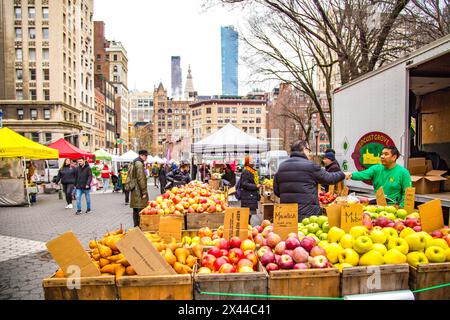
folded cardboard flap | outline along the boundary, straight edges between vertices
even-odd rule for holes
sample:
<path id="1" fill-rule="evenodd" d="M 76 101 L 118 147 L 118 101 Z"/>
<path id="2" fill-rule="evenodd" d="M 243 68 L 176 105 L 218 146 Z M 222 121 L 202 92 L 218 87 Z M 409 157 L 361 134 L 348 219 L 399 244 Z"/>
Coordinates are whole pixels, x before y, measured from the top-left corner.
<path id="1" fill-rule="evenodd" d="M 162 275 L 167 275 L 176 274 L 172 267 L 168 264 L 139 228 L 135 228 L 127 232 L 127 233 L 116 245 L 121 252 L 139 276 Z"/>
<path id="2" fill-rule="evenodd" d="M 427 171 L 427 162 L 425 158 L 410 158 L 408 164 L 408 169 L 411 175 L 425 175 L 425 174 Z"/>
<path id="3" fill-rule="evenodd" d="M 175 238 L 177 242 L 181 241 L 182 230 L 182 226 L 184 222 L 184 216 L 178 216 L 172 215 L 174 216 L 161 216 L 159 223 L 159 234 L 163 240 L 167 242 L 171 242 L 172 238 Z"/>
<path id="4" fill-rule="evenodd" d="M 73 267 L 79 267 L 79 277 L 93 277 L 100 276 L 101 274 L 89 255 L 72 231 L 70 231 L 46 243 L 47 248 L 53 258 L 66 275 L 70 275 L 70 272 L 74 271 L 78 272 L 78 270 L 74 270 Z"/>

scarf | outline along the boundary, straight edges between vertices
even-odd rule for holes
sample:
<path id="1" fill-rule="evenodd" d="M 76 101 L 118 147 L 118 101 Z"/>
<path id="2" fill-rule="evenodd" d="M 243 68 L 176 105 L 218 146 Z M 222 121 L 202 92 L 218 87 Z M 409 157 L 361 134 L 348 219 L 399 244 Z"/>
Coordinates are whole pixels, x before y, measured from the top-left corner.
<path id="1" fill-rule="evenodd" d="M 249 172 L 253 174 L 254 178 L 254 181 L 257 186 L 259 183 L 259 177 L 257 171 L 249 166 L 245 166 L 245 169 L 249 171 Z"/>

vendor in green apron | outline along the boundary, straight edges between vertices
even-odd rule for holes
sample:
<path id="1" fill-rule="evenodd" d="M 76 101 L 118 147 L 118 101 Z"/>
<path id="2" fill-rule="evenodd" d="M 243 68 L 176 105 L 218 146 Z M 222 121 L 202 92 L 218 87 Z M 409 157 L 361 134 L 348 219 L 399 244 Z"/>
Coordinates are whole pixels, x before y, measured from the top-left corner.
<path id="1" fill-rule="evenodd" d="M 357 181 L 369 180 L 373 182 L 374 191 L 377 192 L 380 187 L 383 187 L 384 195 L 402 207 L 404 206 L 404 197 L 406 188 L 411 187 L 412 183 L 410 174 L 408 170 L 402 166 L 395 163 L 400 156 L 398 149 L 394 146 L 388 146 L 383 149 L 381 156 L 381 164 L 373 165 L 368 169 L 363 171 L 350 173 L 346 173 L 346 178 L 347 180 L 351 179 Z"/>

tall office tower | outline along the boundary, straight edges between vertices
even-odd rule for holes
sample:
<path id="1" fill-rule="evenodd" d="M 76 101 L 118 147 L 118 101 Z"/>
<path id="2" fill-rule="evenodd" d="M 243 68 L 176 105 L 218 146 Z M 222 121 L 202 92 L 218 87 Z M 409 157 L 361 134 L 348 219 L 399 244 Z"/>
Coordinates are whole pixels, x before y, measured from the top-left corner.
<path id="1" fill-rule="evenodd" d="M 181 60 L 180 56 L 172 56 L 171 59 L 171 82 L 172 94 L 172 98 L 179 99 L 182 97 L 182 75 L 181 64 Z"/>
<path id="2" fill-rule="evenodd" d="M 233 26 L 226 26 L 221 28 L 221 45 L 222 67 L 222 95 L 234 96 L 238 96 L 238 33 Z"/>

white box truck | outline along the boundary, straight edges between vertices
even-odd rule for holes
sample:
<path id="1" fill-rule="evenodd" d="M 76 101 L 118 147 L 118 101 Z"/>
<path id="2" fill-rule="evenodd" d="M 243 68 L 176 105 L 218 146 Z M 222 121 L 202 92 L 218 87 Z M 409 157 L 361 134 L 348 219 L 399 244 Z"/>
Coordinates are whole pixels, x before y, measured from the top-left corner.
<path id="1" fill-rule="evenodd" d="M 397 163 L 408 168 L 410 158 L 425 157 L 432 162 L 434 169 L 446 170 L 446 166 L 450 166 L 450 36 L 446 36 L 410 54 L 361 77 L 335 90 L 333 97 L 332 120 L 332 140 L 337 159 L 345 171 L 360 171 L 380 162 L 380 154 L 383 146 L 395 144 L 402 154 Z M 416 195 L 416 201 L 423 202 L 440 197 L 444 206 L 450 207 L 450 192 Z M 347 181 L 351 190 L 368 193 L 373 193 L 373 187 L 366 182 Z M 448 180 L 441 189 L 448 192 Z"/>

